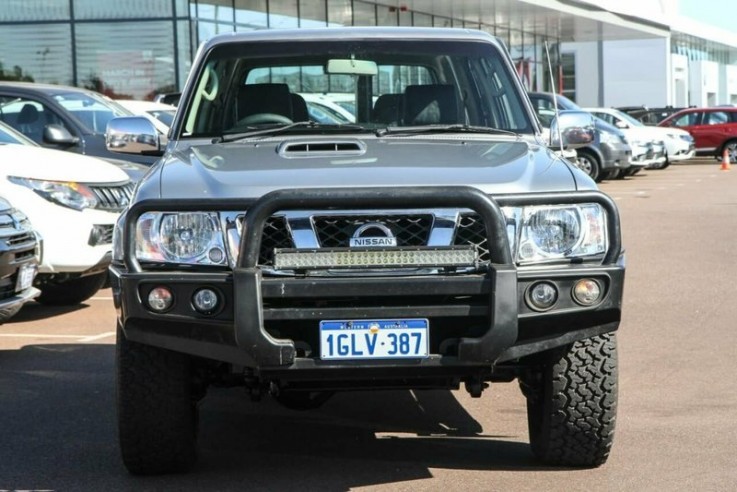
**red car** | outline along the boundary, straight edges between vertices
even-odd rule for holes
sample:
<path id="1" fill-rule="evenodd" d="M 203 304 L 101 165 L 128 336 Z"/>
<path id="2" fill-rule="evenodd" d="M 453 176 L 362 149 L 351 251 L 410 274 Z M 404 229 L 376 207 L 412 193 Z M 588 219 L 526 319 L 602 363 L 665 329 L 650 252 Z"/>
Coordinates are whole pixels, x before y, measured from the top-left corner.
<path id="1" fill-rule="evenodd" d="M 677 127 L 688 131 L 694 139 L 697 154 L 704 155 L 714 155 L 721 160 L 725 148 L 728 152 L 731 163 L 737 163 L 737 107 L 712 107 L 710 108 L 690 108 L 679 111 L 660 122 L 657 126 Z"/>

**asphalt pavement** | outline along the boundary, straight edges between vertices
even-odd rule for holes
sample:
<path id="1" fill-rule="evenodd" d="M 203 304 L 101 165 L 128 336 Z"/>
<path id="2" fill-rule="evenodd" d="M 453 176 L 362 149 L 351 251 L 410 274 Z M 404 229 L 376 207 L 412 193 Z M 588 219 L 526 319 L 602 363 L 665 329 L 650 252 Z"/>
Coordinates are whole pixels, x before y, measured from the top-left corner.
<path id="1" fill-rule="evenodd" d="M 701 160 L 601 184 L 620 207 L 627 264 L 623 321 L 618 335 L 620 367 L 619 409 L 615 442 L 609 462 L 597 469 L 564 469 L 539 466 L 528 448 L 525 403 L 515 383 L 494 385 L 477 400 L 460 391 L 406 391 L 349 393 L 336 396 L 319 410 L 301 412 L 284 409 L 273 401 L 251 402 L 242 389 L 212 389 L 201 405 L 200 460 L 194 472 L 184 476 L 132 477 L 126 472 L 119 457 L 115 425 L 114 357 L 114 310 L 108 289 L 75 309 L 56 309 L 30 303 L 10 322 L 0 326 L 0 490 L 219 490 L 308 490 L 331 491 L 354 490 L 655 491 L 734 490 L 737 483 L 737 339 L 737 304 L 733 300 L 737 274 L 737 168 L 721 172 L 717 161 Z"/>

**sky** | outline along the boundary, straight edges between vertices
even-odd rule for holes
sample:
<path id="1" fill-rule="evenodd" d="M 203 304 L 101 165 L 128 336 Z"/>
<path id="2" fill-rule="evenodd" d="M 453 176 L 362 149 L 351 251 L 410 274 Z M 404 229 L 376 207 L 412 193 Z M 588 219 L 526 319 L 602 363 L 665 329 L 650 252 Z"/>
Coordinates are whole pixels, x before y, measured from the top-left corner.
<path id="1" fill-rule="evenodd" d="M 716 26 L 737 34 L 737 24 L 735 21 L 735 14 L 737 14 L 737 2 L 734 0 L 678 0 L 680 14 L 698 21 Z"/>

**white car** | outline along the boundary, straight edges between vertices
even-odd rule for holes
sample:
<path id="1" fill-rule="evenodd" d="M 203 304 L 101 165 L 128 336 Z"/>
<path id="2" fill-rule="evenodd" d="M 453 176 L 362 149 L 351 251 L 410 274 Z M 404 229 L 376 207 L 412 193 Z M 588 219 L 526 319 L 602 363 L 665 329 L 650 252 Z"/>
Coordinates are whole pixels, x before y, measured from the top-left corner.
<path id="1" fill-rule="evenodd" d="M 695 154 L 694 140 L 687 131 L 675 128 L 648 126 L 623 112 L 612 108 L 586 108 L 585 110 L 604 120 L 622 130 L 629 138 L 643 141 L 654 140 L 663 142 L 666 152 L 666 158 L 664 163 L 658 167 L 663 168 L 676 161 L 680 161 L 692 158 Z"/>
<path id="2" fill-rule="evenodd" d="M 163 135 L 167 135 L 170 126 L 176 111 L 176 107 L 166 104 L 151 101 L 131 100 L 114 100 L 119 104 L 131 112 L 136 115 L 144 116 L 152 122 L 157 130 Z"/>
<path id="3" fill-rule="evenodd" d="M 318 123 L 331 124 L 343 124 L 355 122 L 355 115 L 347 109 L 334 101 L 330 96 L 321 94 L 307 93 L 299 93 L 307 104 L 310 118 Z"/>
<path id="4" fill-rule="evenodd" d="M 124 171 L 103 160 L 78 154 L 42 148 L 26 137 L 4 124 L 0 124 L 0 194 L 26 215 L 43 239 L 41 258 L 34 285 L 42 291 L 37 301 L 52 305 L 67 305 L 78 304 L 95 294 L 107 281 L 107 269 L 111 259 L 113 229 L 120 212 L 131 199 L 134 186 Z"/>

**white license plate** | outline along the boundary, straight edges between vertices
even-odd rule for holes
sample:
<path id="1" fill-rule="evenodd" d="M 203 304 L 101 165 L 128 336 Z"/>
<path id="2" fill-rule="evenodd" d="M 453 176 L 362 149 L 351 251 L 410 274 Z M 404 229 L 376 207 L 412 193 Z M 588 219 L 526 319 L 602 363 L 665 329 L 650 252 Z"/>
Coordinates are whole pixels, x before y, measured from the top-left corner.
<path id="1" fill-rule="evenodd" d="M 36 265 L 29 264 L 25 264 L 19 269 L 15 288 L 15 292 L 19 292 L 31 287 L 37 271 Z"/>
<path id="2" fill-rule="evenodd" d="M 423 358 L 428 356 L 428 349 L 429 341 L 428 330 L 429 324 L 427 319 L 394 319 L 390 320 L 330 320 L 320 321 L 320 329 L 321 359 L 327 360 L 346 359 L 380 359 L 403 358 Z"/>

